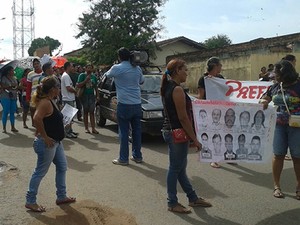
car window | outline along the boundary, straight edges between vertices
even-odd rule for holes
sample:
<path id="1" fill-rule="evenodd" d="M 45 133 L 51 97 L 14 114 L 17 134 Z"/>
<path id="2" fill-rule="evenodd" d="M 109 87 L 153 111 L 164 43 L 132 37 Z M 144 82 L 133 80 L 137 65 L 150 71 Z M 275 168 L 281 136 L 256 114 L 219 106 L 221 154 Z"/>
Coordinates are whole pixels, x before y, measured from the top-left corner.
<path id="1" fill-rule="evenodd" d="M 113 78 L 112 77 L 110 78 L 106 78 L 102 86 L 102 90 L 103 89 L 111 91 L 112 89 L 113 82 Z"/>
<path id="2" fill-rule="evenodd" d="M 161 80 L 162 76 L 160 75 L 144 75 L 145 80 L 143 84 L 141 85 L 140 85 L 142 93 L 143 92 L 153 92 L 158 93 L 160 92 Z"/>

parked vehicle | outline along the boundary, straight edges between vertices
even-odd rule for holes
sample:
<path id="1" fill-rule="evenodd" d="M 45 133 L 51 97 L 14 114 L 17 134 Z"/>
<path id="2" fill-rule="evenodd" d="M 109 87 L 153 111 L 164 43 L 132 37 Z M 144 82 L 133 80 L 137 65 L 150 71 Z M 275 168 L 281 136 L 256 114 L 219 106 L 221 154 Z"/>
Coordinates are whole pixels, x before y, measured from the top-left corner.
<path id="1" fill-rule="evenodd" d="M 162 74 L 160 69 L 156 67 L 142 67 L 145 79 L 145 82 L 141 85 L 142 109 L 142 117 L 141 121 L 142 127 L 142 132 L 147 133 L 153 135 L 161 135 L 161 130 L 164 119 L 163 118 L 163 107 L 160 94 L 160 88 L 161 84 Z M 104 127 L 107 119 L 117 123 L 116 108 L 117 110 L 117 102 L 116 89 L 114 83 L 114 79 L 103 76 L 100 81 L 98 87 L 100 98 L 96 105 L 96 122 L 99 126 Z"/>

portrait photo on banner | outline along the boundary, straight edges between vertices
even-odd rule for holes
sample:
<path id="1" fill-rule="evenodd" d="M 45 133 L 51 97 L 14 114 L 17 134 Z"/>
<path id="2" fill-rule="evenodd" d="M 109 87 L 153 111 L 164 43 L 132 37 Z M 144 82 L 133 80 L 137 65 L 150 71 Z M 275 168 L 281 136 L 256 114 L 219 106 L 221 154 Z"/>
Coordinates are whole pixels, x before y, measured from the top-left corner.
<path id="1" fill-rule="evenodd" d="M 195 128 L 197 138 L 202 145 L 202 148 L 199 154 L 200 161 L 205 162 L 218 162 L 222 161 L 231 162 L 235 162 L 239 161 L 257 163 L 267 161 L 271 155 L 272 149 L 273 132 L 274 132 L 276 117 L 276 111 L 274 107 L 270 107 L 264 111 L 261 104 L 243 103 L 223 101 L 203 100 L 196 100 L 192 102 Z"/>

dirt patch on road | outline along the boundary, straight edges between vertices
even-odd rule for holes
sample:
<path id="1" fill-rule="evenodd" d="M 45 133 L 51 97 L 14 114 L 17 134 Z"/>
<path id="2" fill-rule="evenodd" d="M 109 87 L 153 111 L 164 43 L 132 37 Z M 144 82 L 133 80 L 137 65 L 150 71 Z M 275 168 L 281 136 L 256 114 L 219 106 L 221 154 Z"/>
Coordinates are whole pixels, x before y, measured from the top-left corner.
<path id="1" fill-rule="evenodd" d="M 19 173 L 19 169 L 16 167 L 3 161 L 0 161 L 0 186 L 5 182 L 12 178 L 17 176 Z"/>
<path id="2" fill-rule="evenodd" d="M 47 212 L 40 214 L 30 212 L 35 218 L 27 224 L 30 225 L 55 225 L 59 224 L 70 225 L 137 225 L 134 215 L 129 214 L 122 210 L 118 209 L 113 209 L 107 206 L 101 205 L 97 203 L 90 200 L 81 201 L 68 205 L 63 205 L 54 209 L 47 210 Z"/>

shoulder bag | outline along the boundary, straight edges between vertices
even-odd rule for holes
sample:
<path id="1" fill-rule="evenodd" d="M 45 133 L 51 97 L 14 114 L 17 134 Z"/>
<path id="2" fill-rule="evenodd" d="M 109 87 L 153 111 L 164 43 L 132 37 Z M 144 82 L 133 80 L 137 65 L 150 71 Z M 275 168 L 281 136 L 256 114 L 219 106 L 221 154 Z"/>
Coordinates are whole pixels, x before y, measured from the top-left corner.
<path id="1" fill-rule="evenodd" d="M 290 111 L 286 102 L 286 101 L 282 85 L 282 81 L 280 84 L 281 91 L 282 93 L 282 97 L 288 113 L 289 115 L 289 126 L 292 127 L 299 127 L 300 129 L 300 116 L 298 115 L 291 115 Z"/>
<path id="2" fill-rule="evenodd" d="M 171 123 L 170 119 L 168 115 L 167 108 L 166 109 L 164 98 L 163 99 L 163 104 L 165 109 L 166 115 L 169 121 L 171 129 L 171 131 L 174 143 L 183 143 L 191 140 L 192 139 L 188 136 L 183 128 L 172 129 L 171 124 Z"/>

